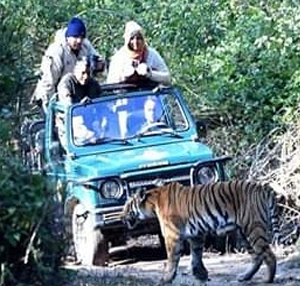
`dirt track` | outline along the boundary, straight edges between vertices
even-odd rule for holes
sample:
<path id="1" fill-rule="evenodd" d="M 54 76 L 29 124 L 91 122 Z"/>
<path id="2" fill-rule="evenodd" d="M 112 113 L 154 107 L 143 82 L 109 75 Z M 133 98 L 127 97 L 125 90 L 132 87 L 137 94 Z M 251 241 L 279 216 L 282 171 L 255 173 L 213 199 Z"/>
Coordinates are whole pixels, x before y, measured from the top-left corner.
<path id="1" fill-rule="evenodd" d="M 165 261 L 160 248 L 158 245 L 148 246 L 133 244 L 125 248 L 116 248 L 111 250 L 111 260 L 108 267 L 94 267 L 88 268 L 77 266 L 67 267 L 78 271 L 79 277 L 78 284 L 72 284 L 72 286 L 77 286 L 86 285 L 90 286 L 99 285 L 99 280 L 102 282 L 100 285 L 112 285 L 153 286 L 157 284 L 162 274 Z M 262 286 L 273 285 L 296 286 L 300 286 L 300 257 L 299 248 L 294 247 L 287 249 L 277 249 L 276 254 L 278 258 L 278 267 L 275 282 L 271 284 L 264 283 L 262 282 L 266 273 L 266 269 L 264 265 L 254 277 L 251 282 L 243 283 L 237 281 L 237 276 L 245 271 L 250 262 L 250 256 L 242 253 L 222 255 L 211 253 L 205 253 L 203 260 L 209 273 L 210 281 L 205 285 L 210 286 L 250 286 L 258 285 Z M 172 285 L 177 286 L 198 285 L 189 271 L 189 256 L 183 256 L 180 261 L 178 273 Z"/>

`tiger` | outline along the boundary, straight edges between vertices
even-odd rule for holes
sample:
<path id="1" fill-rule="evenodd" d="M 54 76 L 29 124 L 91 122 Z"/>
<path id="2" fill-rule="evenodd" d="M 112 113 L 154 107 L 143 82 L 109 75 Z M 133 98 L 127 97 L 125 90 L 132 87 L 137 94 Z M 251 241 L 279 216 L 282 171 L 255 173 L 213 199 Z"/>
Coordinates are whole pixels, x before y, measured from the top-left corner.
<path id="1" fill-rule="evenodd" d="M 272 238 L 279 241 L 278 211 L 276 194 L 269 185 L 243 180 L 230 180 L 203 185 L 185 186 L 177 182 L 174 182 L 148 190 L 142 193 L 137 193 L 128 199 L 123 208 L 122 218 L 129 228 L 133 228 L 142 220 L 157 217 L 164 240 L 167 253 L 167 263 L 159 285 L 163 285 L 172 282 L 176 275 L 181 252 L 181 245 L 184 240 L 189 240 L 191 256 L 191 268 L 193 276 L 201 283 L 209 280 L 208 273 L 202 260 L 205 239 L 205 235 L 225 235 L 232 231 L 238 231 L 247 244 L 247 249 L 253 260 L 250 269 L 237 277 L 239 281 L 249 281 L 259 269 L 263 262 L 266 264 L 268 273 L 266 282 L 273 283 L 276 272 L 277 261 L 275 255 L 270 246 Z"/>

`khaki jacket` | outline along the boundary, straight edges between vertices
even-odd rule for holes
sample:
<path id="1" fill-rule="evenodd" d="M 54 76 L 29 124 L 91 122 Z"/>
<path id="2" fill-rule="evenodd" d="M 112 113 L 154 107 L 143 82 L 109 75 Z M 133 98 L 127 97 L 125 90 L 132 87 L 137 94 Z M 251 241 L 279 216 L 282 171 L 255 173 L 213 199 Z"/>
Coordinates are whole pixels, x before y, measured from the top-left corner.
<path id="1" fill-rule="evenodd" d="M 57 31 L 54 41 L 47 49 L 42 59 L 40 70 L 41 74 L 41 77 L 38 82 L 32 98 L 33 101 L 41 99 L 44 106 L 48 103 L 49 99 L 57 90 L 57 86 L 61 78 L 66 74 L 73 71 L 77 58 L 82 56 L 99 55 L 93 47 L 89 40 L 87 39 L 84 40 L 80 51 L 77 57 L 68 46 L 64 36 L 65 32 L 65 29 L 60 29 L 62 30 Z"/>

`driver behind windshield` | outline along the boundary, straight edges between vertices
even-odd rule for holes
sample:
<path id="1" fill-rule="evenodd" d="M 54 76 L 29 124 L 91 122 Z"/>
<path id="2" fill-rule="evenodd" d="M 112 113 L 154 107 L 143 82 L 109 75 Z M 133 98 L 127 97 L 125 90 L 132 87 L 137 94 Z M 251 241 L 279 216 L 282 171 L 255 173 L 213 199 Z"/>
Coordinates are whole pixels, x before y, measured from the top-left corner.
<path id="1" fill-rule="evenodd" d="M 145 101 L 144 106 L 144 122 L 141 127 L 141 129 L 150 125 L 154 123 L 158 120 L 158 116 L 156 111 L 157 101 L 155 98 L 149 98 Z"/>
<path id="2" fill-rule="evenodd" d="M 151 131 L 152 130 L 151 126 L 155 127 L 154 125 L 158 122 L 160 121 L 162 110 L 161 104 L 157 98 L 153 96 L 151 96 L 146 98 L 143 105 L 141 112 L 136 112 L 128 121 L 128 125 L 129 135 L 133 135 L 147 131 Z"/>

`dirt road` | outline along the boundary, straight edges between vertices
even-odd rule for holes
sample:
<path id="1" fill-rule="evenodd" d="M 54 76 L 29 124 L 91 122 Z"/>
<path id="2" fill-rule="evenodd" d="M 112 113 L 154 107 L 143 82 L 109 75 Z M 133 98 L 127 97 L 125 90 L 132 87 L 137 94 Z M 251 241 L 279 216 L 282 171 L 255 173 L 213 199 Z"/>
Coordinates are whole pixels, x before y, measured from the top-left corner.
<path id="1" fill-rule="evenodd" d="M 153 286 L 157 284 L 162 274 L 165 261 L 161 248 L 157 245 L 147 246 L 135 245 L 137 244 L 126 247 L 116 248 L 111 250 L 111 260 L 109 266 L 104 268 L 98 267 L 87 268 L 78 266 L 67 267 L 77 271 L 79 277 L 76 284 L 72 284 L 72 286 L 116 285 L 147 286 Z M 275 282 L 271 284 L 264 283 L 262 282 L 266 274 L 266 269 L 264 265 L 250 282 L 242 283 L 237 281 L 237 276 L 245 271 L 249 265 L 250 261 L 249 255 L 244 253 L 221 255 L 214 253 L 205 253 L 203 260 L 209 273 L 210 281 L 200 285 L 215 286 L 250 286 L 255 285 L 266 286 L 272 285 L 295 286 L 300 286 L 300 259 L 299 246 L 287 249 L 277 249 L 276 254 L 278 258 L 278 267 Z M 172 284 L 175 286 L 179 285 L 186 286 L 198 285 L 191 274 L 189 267 L 190 256 L 183 256 L 180 261 L 178 274 Z"/>

